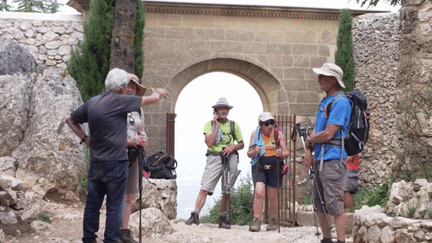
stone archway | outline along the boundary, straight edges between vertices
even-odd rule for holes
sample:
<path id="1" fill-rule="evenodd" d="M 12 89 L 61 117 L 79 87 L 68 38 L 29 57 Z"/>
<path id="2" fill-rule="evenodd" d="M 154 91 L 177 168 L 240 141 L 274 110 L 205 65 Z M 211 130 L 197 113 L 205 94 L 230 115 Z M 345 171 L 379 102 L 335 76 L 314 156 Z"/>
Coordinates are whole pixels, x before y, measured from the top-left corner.
<path id="1" fill-rule="evenodd" d="M 263 109 L 272 113 L 279 114 L 289 114 L 289 108 L 288 99 L 283 87 L 280 83 L 270 72 L 259 66 L 250 62 L 234 58 L 227 58 L 217 57 L 195 63 L 186 68 L 176 75 L 174 77 L 171 81 L 171 112 L 174 112 L 178 97 L 186 85 L 199 76 L 214 71 L 222 71 L 236 75 L 247 81 L 257 92 L 263 104 Z"/>

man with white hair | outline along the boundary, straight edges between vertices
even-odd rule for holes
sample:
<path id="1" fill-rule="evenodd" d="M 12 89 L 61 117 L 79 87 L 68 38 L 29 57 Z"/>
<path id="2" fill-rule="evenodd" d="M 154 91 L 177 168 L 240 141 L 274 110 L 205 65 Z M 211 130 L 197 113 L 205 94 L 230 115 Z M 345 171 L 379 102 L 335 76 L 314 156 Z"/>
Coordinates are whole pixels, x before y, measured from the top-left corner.
<path id="1" fill-rule="evenodd" d="M 126 92 L 129 88 L 130 76 L 126 71 L 116 68 L 110 71 L 105 80 L 106 91 L 99 95 L 92 97 L 67 117 L 66 122 L 76 135 L 82 140 L 80 141 L 90 147 L 90 167 L 88 171 L 88 193 L 84 212 L 83 227 L 83 243 L 96 243 L 96 233 L 99 228 L 99 213 L 106 194 L 106 226 L 104 237 L 104 243 L 118 243 L 120 239 L 120 229 L 122 206 L 124 200 L 128 171 L 127 136 L 127 113 L 134 111 L 140 112 L 141 105 L 152 104 L 169 95 L 165 89 L 154 89 L 150 96 L 143 97 L 126 95 Z M 89 124 L 90 139 L 79 125 L 86 122 Z"/>
<path id="2" fill-rule="evenodd" d="M 307 148 L 304 158 L 304 165 L 308 170 L 312 165 L 318 187 L 314 187 L 314 202 L 317 209 L 319 222 L 323 235 L 322 243 L 333 243 L 331 237 L 330 226 L 325 213 L 328 213 L 334 217 L 337 236 L 337 243 L 345 243 L 345 237 L 346 217 L 345 213 L 343 196 L 344 190 L 344 179 L 346 171 L 347 154 L 344 148 L 340 145 L 340 141 L 348 134 L 348 126 L 350 121 L 351 107 L 350 102 L 341 90 L 345 87 L 343 81 L 343 72 L 340 67 L 332 63 L 324 63 L 321 68 L 313 68 L 313 70 L 318 76 L 319 88 L 327 94 L 319 104 L 319 108 L 316 114 L 316 121 L 314 133 L 306 140 L 305 147 Z M 321 203 L 320 200 L 324 200 L 324 207 Z M 323 194 L 323 199 L 317 196 Z M 333 101 L 333 105 L 327 105 Z M 312 152 L 316 154 L 312 158 Z M 319 194 L 316 188 L 319 188 Z"/>

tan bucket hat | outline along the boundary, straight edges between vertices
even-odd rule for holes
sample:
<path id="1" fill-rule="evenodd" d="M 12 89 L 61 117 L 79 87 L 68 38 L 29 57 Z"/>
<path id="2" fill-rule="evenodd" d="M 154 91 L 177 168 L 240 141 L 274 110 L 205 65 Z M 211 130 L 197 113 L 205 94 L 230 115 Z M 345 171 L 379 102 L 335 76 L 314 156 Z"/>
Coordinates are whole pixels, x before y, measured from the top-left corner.
<path id="1" fill-rule="evenodd" d="M 130 74 L 130 81 L 134 82 L 137 86 L 137 89 L 136 96 L 143 96 L 145 93 L 147 89 L 147 88 L 140 84 L 139 79 L 135 74 Z"/>
<path id="2" fill-rule="evenodd" d="M 313 70 L 315 73 L 327 76 L 332 76 L 336 77 L 339 84 L 342 88 L 345 88 L 345 86 L 343 82 L 343 71 L 340 67 L 335 64 L 331 63 L 324 63 L 322 67 L 320 68 L 313 68 Z"/>

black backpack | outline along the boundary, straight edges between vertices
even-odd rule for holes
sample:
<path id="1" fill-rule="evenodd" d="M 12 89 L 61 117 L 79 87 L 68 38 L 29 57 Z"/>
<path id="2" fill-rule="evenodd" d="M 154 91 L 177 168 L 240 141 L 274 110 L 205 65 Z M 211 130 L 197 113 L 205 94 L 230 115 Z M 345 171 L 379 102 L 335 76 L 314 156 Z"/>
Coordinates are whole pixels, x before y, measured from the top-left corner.
<path id="1" fill-rule="evenodd" d="M 363 151 L 365 145 L 368 139 L 369 130 L 370 126 L 369 121 L 369 113 L 367 110 L 367 104 L 366 95 L 362 91 L 358 90 L 354 90 L 345 94 L 349 100 L 351 104 L 351 113 L 350 122 L 348 128 L 348 133 L 344 140 L 344 144 L 345 150 L 349 156 L 357 154 Z M 336 99 L 337 97 L 327 104 L 326 109 L 326 114 L 328 118 L 329 116 L 331 107 Z"/>
<path id="2" fill-rule="evenodd" d="M 159 151 L 154 154 L 148 157 L 147 160 L 145 167 L 144 165 L 144 170 L 151 173 L 149 178 L 158 179 L 176 179 L 176 172 L 175 170 L 177 166 L 177 162 L 172 155 L 167 154 L 161 151 Z"/>

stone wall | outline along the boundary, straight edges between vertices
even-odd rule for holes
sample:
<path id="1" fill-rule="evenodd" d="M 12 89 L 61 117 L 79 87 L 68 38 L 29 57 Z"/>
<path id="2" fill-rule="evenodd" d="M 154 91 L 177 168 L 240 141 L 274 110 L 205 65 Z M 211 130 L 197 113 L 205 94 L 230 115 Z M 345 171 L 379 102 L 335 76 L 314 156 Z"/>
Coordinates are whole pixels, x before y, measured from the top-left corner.
<path id="1" fill-rule="evenodd" d="M 383 209 L 379 206 L 371 207 L 363 206 L 360 210 L 356 210 L 354 217 L 354 224 L 352 232 L 354 242 L 359 243 L 367 242 L 374 243 L 387 243 L 432 242 L 432 208 L 432 184 L 424 179 L 418 179 L 414 182 L 410 182 L 400 181 L 391 185 L 390 196 L 385 208 Z"/>
<path id="2" fill-rule="evenodd" d="M 33 14 L 2 12 L 0 19 L 0 39 L 11 39 L 16 41 L 31 53 L 37 64 L 41 66 L 51 67 L 66 68 L 66 63 L 70 58 L 70 54 L 71 48 L 77 44 L 78 40 L 83 40 L 83 24 L 82 17 L 78 15 L 50 15 L 33 13 Z"/>
<path id="3" fill-rule="evenodd" d="M 382 183 L 391 173 L 391 166 L 394 161 L 396 156 L 390 149 L 397 142 L 396 130 L 397 82 L 397 69 L 399 62 L 398 48 L 399 34 L 398 30 L 399 26 L 399 13 L 386 13 L 384 14 L 368 14 L 359 16 L 353 19 L 353 34 L 354 50 L 356 73 L 356 87 L 366 93 L 368 101 L 368 107 L 371 113 L 371 125 L 370 136 L 366 147 L 366 151 L 361 154 L 360 177 L 360 182 L 364 183 L 377 185 Z"/>

